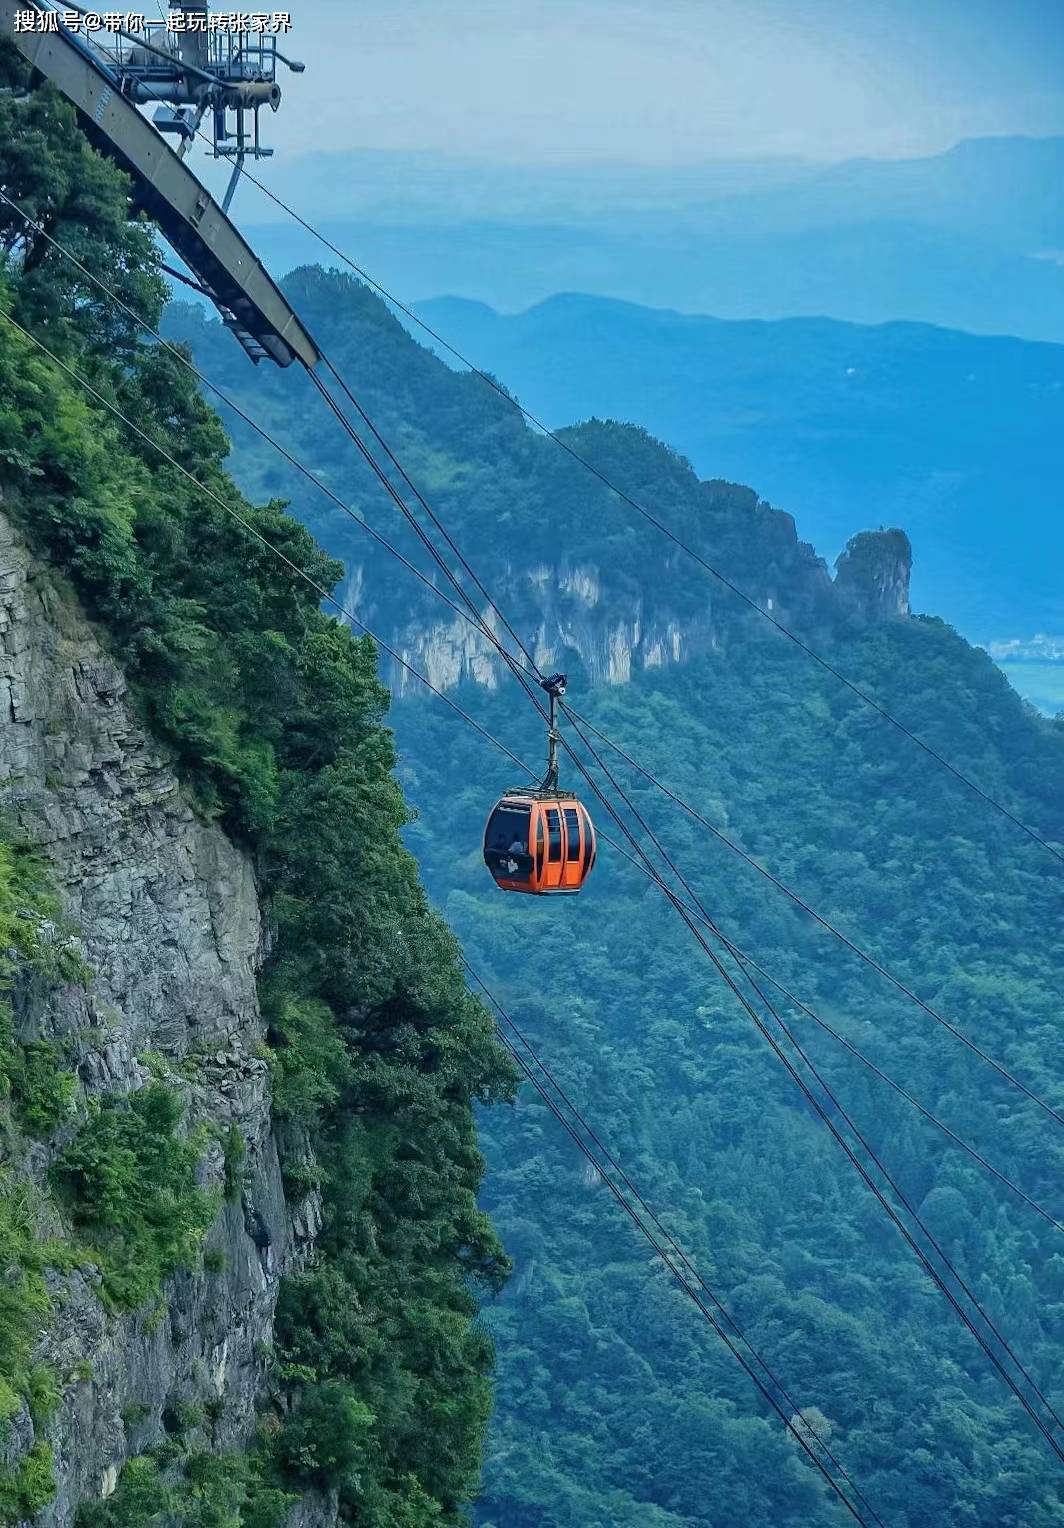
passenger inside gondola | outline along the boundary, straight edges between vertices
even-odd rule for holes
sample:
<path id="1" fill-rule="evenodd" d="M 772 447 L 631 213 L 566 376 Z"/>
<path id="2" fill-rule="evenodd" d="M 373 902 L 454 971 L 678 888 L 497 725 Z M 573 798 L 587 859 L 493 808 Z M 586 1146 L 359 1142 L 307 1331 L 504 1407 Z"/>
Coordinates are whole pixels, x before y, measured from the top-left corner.
<path id="1" fill-rule="evenodd" d="M 532 872 L 532 858 L 529 852 L 530 807 L 499 806 L 492 814 L 485 833 L 484 856 L 489 868 L 497 879 L 528 879 Z"/>

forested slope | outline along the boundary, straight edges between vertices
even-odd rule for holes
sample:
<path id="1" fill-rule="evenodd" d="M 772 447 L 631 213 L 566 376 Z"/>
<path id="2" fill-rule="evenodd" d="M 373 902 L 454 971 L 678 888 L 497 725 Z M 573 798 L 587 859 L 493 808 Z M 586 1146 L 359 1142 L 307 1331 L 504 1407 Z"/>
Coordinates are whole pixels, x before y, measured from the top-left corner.
<path id="1" fill-rule="evenodd" d="M 577 1098 L 803 1410 L 817 1408 L 833 1448 L 888 1524 L 1058 1525 L 1064 1517 L 1058 1464 L 658 892 L 606 847 L 580 900 L 541 906 L 495 894 L 473 848 L 487 793 L 515 772 L 435 704 L 413 702 L 396 713 L 407 789 L 422 811 L 410 837 L 433 893 L 511 1013 Z M 751 631 L 726 656 L 579 698 L 590 717 L 1058 1109 L 1064 1101 L 1059 969 L 1064 952 L 1061 867 L 776 638 Z M 517 1267 L 493 1319 L 501 1385 L 480 1521 L 502 1528 L 587 1528 L 605 1521 L 671 1528 L 765 1522 L 823 1525 L 840 1519 L 739 1371 L 660 1268 L 536 1098 L 522 1095 L 516 1121 L 484 1121 L 490 1171 L 485 1196 Z M 637 782 L 635 793 L 726 933 L 1039 1202 L 1061 1215 L 1062 1154 L 1060 1128 L 807 919 L 720 844 Z M 1062 1238 L 801 1015 L 783 1010 L 910 1199 L 1058 1409 L 1064 1314 Z M 1064 735 L 1029 714 L 990 664 L 939 623 L 919 620 L 844 635 L 828 652 L 979 780 L 1060 840 L 1064 785 Z M 536 729 L 515 724 L 516 696 L 482 698 L 469 687 L 458 699 L 532 763 L 542 749 Z"/>
<path id="2" fill-rule="evenodd" d="M 1060 864 L 629 514 L 475 379 L 455 376 L 411 341 L 365 291 L 337 277 L 301 271 L 289 288 L 450 528 L 544 661 L 568 668 L 578 703 L 662 777 L 1057 1109 L 1064 1105 L 1060 983 L 1064 905 Z M 836 1451 L 888 1523 L 1046 1528 L 1064 1520 L 1057 1462 L 656 892 L 605 849 L 583 896 L 561 905 L 499 896 L 479 860 L 482 819 L 514 768 L 436 701 L 406 698 L 394 710 L 405 789 L 420 811 L 408 834 L 434 895 L 485 975 L 578 1098 L 806 1412 L 819 1410 Z M 516 1262 L 516 1276 L 488 1318 L 498 1346 L 500 1391 L 480 1520 L 497 1528 L 595 1528 L 604 1522 L 680 1528 L 766 1522 L 827 1525 L 838 1513 L 734 1366 L 633 1235 L 539 1105 L 523 1095 L 516 1119 L 484 1120 L 490 1169 L 484 1194 Z M 874 537 L 856 543 L 866 593 L 830 576 L 787 519 L 744 488 L 699 482 L 683 461 L 635 427 L 591 421 L 566 437 L 960 769 L 1054 844 L 1064 840 L 1064 735 L 1022 703 L 990 661 L 938 619 L 905 615 L 903 537 Z M 667 813 L 644 781 L 635 789 L 726 932 L 1028 1193 L 1060 1218 L 1061 1139 L 1055 1122 L 851 956 L 689 820 Z M 854 1060 L 799 1018 L 802 1036 L 910 1199 L 1059 1410 L 1064 1254 L 1059 1234 Z M 415 657 L 437 660 L 442 640 L 430 596 L 364 543 L 364 534 L 239 431 L 236 464 L 248 482 L 284 490 L 348 566 L 347 598 Z M 292 379 L 273 379 L 243 401 L 282 433 L 355 509 L 392 535 L 399 521 Z M 436 672 L 479 721 L 536 765 L 544 742 L 519 690 L 489 666 L 459 661 Z M 224 337 L 184 312 L 176 321 L 216 377 Z M 681 637 L 659 663 L 636 636 L 650 616 Z M 601 681 L 600 654 L 627 641 L 629 662 Z"/>
<path id="3" fill-rule="evenodd" d="M 0 1522 L 36 1516 L 122 1528 L 158 1522 L 267 1528 L 296 1514 L 306 1528 L 345 1519 L 381 1528 L 457 1523 L 477 1482 L 491 1387 L 492 1343 L 475 1322 L 478 1290 L 499 1288 L 508 1262 L 475 1197 L 482 1168 L 471 1105 L 508 1096 L 512 1083 L 486 1014 L 463 988 L 455 939 L 429 907 L 399 833 L 407 819 L 373 646 L 319 612 L 317 594 L 153 449 L 154 441 L 317 582 L 331 584 L 342 572 L 279 505 L 247 502 L 225 473 L 226 437 L 185 371 L 69 268 L 41 234 L 7 211 L 0 220 L 0 306 L 96 389 L 97 401 L 0 316 L 0 491 L 4 520 L 5 615 L 3 757 L 0 1174 Z M 5 52 L 0 114 L 0 183 L 28 214 L 156 324 L 165 298 L 149 228 L 128 223 L 127 183 L 80 138 L 72 114 L 48 89 L 31 90 Z M 230 1119 L 246 1094 L 261 1100 L 266 1075 L 265 1138 L 250 1142 Z M 108 922 L 77 928 L 62 920 L 102 886 L 115 894 Z M 217 1056 L 204 1049 L 204 1017 L 214 1001 L 232 1008 Z M 246 1261 L 249 1281 L 228 1331 L 216 1329 L 237 1276 L 228 1254 Z M 279 1153 L 285 1197 L 268 1204 L 259 1194 Z M 296 1227 L 303 1242 L 277 1292 L 278 1258 Z M 212 952 L 198 996 L 186 977 L 202 942 Z M 129 972 L 129 1010 L 108 1003 L 117 967 Z M 190 908 L 188 928 L 164 915 L 183 900 Z M 85 1315 L 71 1359 L 70 1309 Z M 135 421 L 147 440 L 115 421 L 107 403 Z M 134 834 L 145 861 L 120 863 Z M 209 883 L 196 853 L 221 867 Z"/>

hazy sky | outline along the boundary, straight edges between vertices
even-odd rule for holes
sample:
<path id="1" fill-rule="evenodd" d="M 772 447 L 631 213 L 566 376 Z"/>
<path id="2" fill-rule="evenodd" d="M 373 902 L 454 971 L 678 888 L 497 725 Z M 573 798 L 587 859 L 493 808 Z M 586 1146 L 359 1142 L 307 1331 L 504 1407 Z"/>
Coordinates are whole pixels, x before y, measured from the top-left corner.
<path id="1" fill-rule="evenodd" d="M 831 158 L 935 152 L 966 136 L 1005 133 L 1064 133 L 1064 3 L 1060 0 L 446 0 L 294 0 L 291 49 L 308 63 L 305 76 L 288 78 L 282 114 L 269 122 L 270 140 L 286 153 L 313 148 L 431 149 L 500 160 L 550 161 L 615 158 L 664 163 L 740 155 L 792 153 Z"/>

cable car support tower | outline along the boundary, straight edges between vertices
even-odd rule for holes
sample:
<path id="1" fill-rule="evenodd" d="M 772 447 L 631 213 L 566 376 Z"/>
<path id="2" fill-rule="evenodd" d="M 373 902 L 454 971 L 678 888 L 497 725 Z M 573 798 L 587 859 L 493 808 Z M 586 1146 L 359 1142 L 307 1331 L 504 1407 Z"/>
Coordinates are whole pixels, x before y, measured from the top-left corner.
<path id="1" fill-rule="evenodd" d="M 305 66 L 279 52 L 276 33 L 268 30 L 235 31 L 221 28 L 205 0 L 171 0 L 166 20 L 147 21 L 135 33 L 113 23 L 102 29 L 99 14 L 69 2 L 60 8 L 49 0 L 0 0 L 0 32 L 8 35 L 37 76 L 52 83 L 74 106 L 93 146 L 122 167 L 132 179 L 134 209 L 151 217 L 192 274 L 192 285 L 207 296 L 255 364 L 267 358 L 283 368 L 297 360 L 312 371 L 322 358 L 318 346 L 227 214 L 246 159 L 271 156 L 260 135 L 261 108 L 279 109 L 278 63 L 299 74 Z M 214 157 L 228 160 L 233 168 L 222 204 L 217 203 L 186 163 L 187 152 L 198 135 L 212 143 Z M 152 122 L 138 108 L 157 102 Z"/>

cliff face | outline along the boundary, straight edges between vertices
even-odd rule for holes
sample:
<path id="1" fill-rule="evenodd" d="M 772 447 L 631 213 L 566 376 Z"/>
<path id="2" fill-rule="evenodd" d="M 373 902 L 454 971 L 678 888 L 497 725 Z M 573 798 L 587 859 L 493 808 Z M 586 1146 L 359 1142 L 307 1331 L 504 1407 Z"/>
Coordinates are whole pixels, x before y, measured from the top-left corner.
<path id="1" fill-rule="evenodd" d="M 42 1428 L 54 1451 L 57 1494 L 39 1520 L 53 1528 L 69 1528 L 79 1501 L 112 1493 L 124 1462 L 165 1437 L 165 1419 L 192 1403 L 211 1415 L 211 1447 L 222 1448 L 249 1436 L 264 1371 L 280 1277 L 307 1255 L 317 1228 L 317 1200 L 306 1200 L 295 1218 L 286 1204 L 271 1123 L 267 1067 L 255 1052 L 262 1037 L 255 974 L 265 951 L 251 863 L 220 832 L 192 815 L 170 770 L 129 709 L 125 681 L 70 597 L 34 559 L 5 516 L 0 518 L 0 809 L 47 856 L 90 972 L 87 984 L 16 993 L 17 1039 L 62 1041 L 85 1099 L 132 1093 L 159 1075 L 186 1103 L 186 1128 L 207 1124 L 200 1176 L 224 1201 L 204 1243 L 211 1271 L 185 1272 L 168 1281 L 164 1306 L 124 1316 L 105 1306 L 91 1261 L 68 1273 L 48 1272 L 52 1307 L 37 1355 L 63 1382 L 63 1402 Z M 41 1234 L 64 1233 L 59 1210 L 47 1197 L 48 1167 L 65 1140 L 62 1130 L 49 1145 L 29 1144 L 13 1170 L 36 1181 L 41 1195 Z M 241 1181 L 226 1194 L 223 1140 L 234 1128 L 245 1144 Z M 33 1426 L 24 1410 L 12 1431 L 14 1452 L 33 1442 Z"/>
<path id="2" fill-rule="evenodd" d="M 700 573 L 701 587 L 693 590 L 688 579 L 678 589 L 668 575 L 632 592 L 618 585 L 613 568 L 590 559 L 585 561 L 543 561 L 521 569 L 509 564 L 499 573 L 502 606 L 525 613 L 515 626 L 542 670 L 569 666 L 576 658 L 591 685 L 628 683 L 635 673 L 685 664 L 727 647 L 739 603 L 706 573 Z M 787 551 L 782 565 L 763 565 L 742 581 L 765 611 L 786 622 L 812 614 L 817 620 L 874 622 L 908 615 L 912 552 L 901 531 L 867 532 L 853 538 L 837 562 L 834 582 L 820 559 L 802 558 L 792 518 L 770 510 Z M 493 690 L 498 686 L 504 668 L 493 646 L 459 615 L 439 617 L 439 605 L 417 592 L 402 610 L 392 596 L 388 571 L 375 563 L 359 564 L 341 587 L 341 602 L 379 630 L 408 663 L 444 691 L 467 679 Z M 400 696 L 412 686 L 408 671 L 386 657 L 381 660 L 391 687 Z M 494 610 L 481 602 L 481 611 L 491 628 L 506 640 Z"/>
<path id="3" fill-rule="evenodd" d="M 596 563 L 561 564 L 539 563 L 525 570 L 506 569 L 504 607 L 529 612 L 516 628 L 544 671 L 577 657 L 591 684 L 624 684 L 635 671 L 682 663 L 717 646 L 720 641 L 708 592 L 703 613 L 691 616 L 671 607 L 667 601 L 645 600 L 641 594 L 629 601 L 613 599 L 608 579 Z M 390 600 L 370 600 L 371 589 L 389 587 L 383 570 L 361 568 L 345 582 L 340 598 L 347 608 L 384 627 L 387 641 L 437 688 L 447 690 L 467 678 L 492 690 L 498 686 L 504 667 L 494 647 L 462 616 L 438 617 L 439 606 L 416 600 L 412 614 L 401 614 Z M 412 684 L 408 671 L 384 657 L 381 662 L 393 692 L 402 696 Z M 490 628 L 506 639 L 494 609 L 481 603 L 481 612 Z"/>
<path id="4" fill-rule="evenodd" d="M 593 472 L 529 429 L 513 407 L 473 376 L 456 374 L 411 338 L 369 290 L 337 274 L 314 269 L 292 273 L 285 288 L 310 323 L 335 336 L 332 356 L 368 412 L 541 666 L 580 670 L 590 684 L 623 684 L 642 670 L 681 665 L 708 653 L 723 652 L 746 631 L 744 604 L 592 474 L 618 486 L 749 597 L 807 637 L 835 624 L 907 613 L 910 553 L 891 542 L 902 533 L 872 532 L 856 538 L 863 555 L 842 559 L 836 580 L 811 545 L 800 541 L 793 518 L 734 482 L 699 479 L 688 462 L 635 425 L 593 418 L 562 432 L 564 442 Z M 364 518 L 446 593 L 451 593 L 353 446 L 322 428 L 322 405 L 301 377 L 259 374 L 252 381 L 231 367 L 231 336 L 195 308 L 179 305 L 168 314 L 169 333 L 188 344 L 208 376 L 227 376 L 227 391 L 256 419 L 267 409 L 286 423 L 286 442 L 354 513 L 348 518 L 272 454 L 242 420 L 231 417 L 234 474 L 254 496 L 280 493 L 348 572 L 341 591 L 344 604 L 441 689 L 467 678 L 493 689 L 501 675 L 491 648 L 352 523 Z M 411 682 L 395 661 L 381 661 L 391 689 L 401 693 Z M 404 493 L 414 518 L 425 519 L 411 493 Z"/>
<path id="5" fill-rule="evenodd" d="M 866 622 L 908 616 L 912 549 L 907 535 L 898 528 L 873 532 L 864 532 L 852 537 L 836 562 L 835 588 L 842 606 Z"/>

